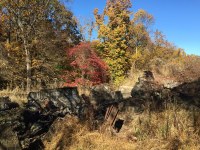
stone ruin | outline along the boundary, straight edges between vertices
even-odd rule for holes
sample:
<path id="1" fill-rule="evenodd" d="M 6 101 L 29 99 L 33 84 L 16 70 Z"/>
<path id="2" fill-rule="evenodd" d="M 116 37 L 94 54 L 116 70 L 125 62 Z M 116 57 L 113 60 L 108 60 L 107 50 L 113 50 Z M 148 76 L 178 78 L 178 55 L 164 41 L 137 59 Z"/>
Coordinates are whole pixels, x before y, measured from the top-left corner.
<path id="1" fill-rule="evenodd" d="M 148 107 L 148 109 L 155 111 L 160 111 L 164 109 L 167 105 L 169 103 L 178 103 L 182 106 L 187 109 L 197 108 L 198 110 L 200 107 L 200 93 L 199 95 L 200 87 L 200 77 L 198 80 L 188 83 L 179 83 L 175 82 L 175 81 L 169 84 L 161 84 L 155 81 L 154 78 L 153 73 L 150 71 L 144 71 L 144 72 L 143 76 L 138 79 L 138 81 L 133 88 L 131 92 L 131 99 L 133 100 L 129 101 L 129 102 L 140 107 L 140 109 L 144 109 L 144 107 Z"/>
<path id="2" fill-rule="evenodd" d="M 77 88 L 69 87 L 65 87 L 63 88 L 42 90 L 38 92 L 30 92 L 27 98 L 28 102 L 21 107 L 16 103 L 12 102 L 8 97 L 4 97 L 0 98 L 0 130 L 2 134 L 0 137 L 0 148 L 13 149 L 43 149 L 41 138 L 45 135 L 52 124 L 57 118 L 61 118 L 67 115 L 77 116 L 80 120 L 91 119 L 92 125 L 96 129 L 98 125 L 103 123 L 104 117 L 106 110 L 110 105 L 117 104 L 117 101 L 123 100 L 119 92 L 116 92 L 113 96 L 103 89 L 93 89 L 92 94 L 88 97 L 84 95 L 79 96 Z M 11 140 L 13 138 L 15 142 L 6 142 Z M 86 115 L 89 114 L 89 116 Z"/>
<path id="3" fill-rule="evenodd" d="M 200 97 L 199 93 L 200 89 L 200 80 L 190 83 L 186 83 L 172 88 L 166 87 L 155 82 L 153 73 L 149 71 L 145 71 L 143 76 L 138 79 L 138 81 L 133 88 L 131 92 L 131 97 L 125 99 L 120 91 L 113 92 L 107 86 L 101 85 L 93 88 L 89 96 L 83 95 L 79 96 L 77 88 L 69 87 L 42 90 L 38 92 L 30 92 L 27 98 L 28 102 L 24 106 L 20 106 L 16 103 L 12 102 L 8 97 L 4 97 L 0 98 L 0 149 L 39 149 L 45 149 L 41 139 L 44 137 L 53 123 L 57 118 L 61 118 L 68 114 L 77 117 L 81 120 L 89 120 L 92 130 L 98 129 L 99 126 L 107 125 L 114 129 L 118 133 L 122 127 L 124 120 L 117 117 L 119 111 L 123 111 L 128 107 L 132 107 L 136 112 L 141 112 L 147 109 L 154 111 L 162 111 L 166 106 L 167 102 L 175 99 L 181 101 L 179 103 L 186 102 L 187 106 L 192 106 L 199 109 L 200 105 Z"/>
<path id="4" fill-rule="evenodd" d="M 7 136 L 9 138 L 9 136 L 15 137 L 19 142 L 15 142 L 8 144 L 1 142 L 5 140 L 4 136 L 0 137 L 0 142 L 3 148 L 3 144 L 9 149 L 38 149 L 38 147 L 35 148 L 35 144 L 33 143 L 38 143 L 43 135 L 47 132 L 49 128 L 56 118 L 65 116 L 67 114 L 74 115 L 80 117 L 83 104 L 78 94 L 77 88 L 69 88 L 68 87 L 64 88 L 47 90 L 42 90 L 38 92 L 30 92 L 27 98 L 28 101 L 23 107 L 19 107 L 16 103 L 11 102 L 8 97 L 0 98 L 0 116 L 1 120 L 0 125 L 0 130 L 7 131 L 5 130 L 10 130 L 11 134 Z M 10 141 L 8 138 L 7 141 Z"/>

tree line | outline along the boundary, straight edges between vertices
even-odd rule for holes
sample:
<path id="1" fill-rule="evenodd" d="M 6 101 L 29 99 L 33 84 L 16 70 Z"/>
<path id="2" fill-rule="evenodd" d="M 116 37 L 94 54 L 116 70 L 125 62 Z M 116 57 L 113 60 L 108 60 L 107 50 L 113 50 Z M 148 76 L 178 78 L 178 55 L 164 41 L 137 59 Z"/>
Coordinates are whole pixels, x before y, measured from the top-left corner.
<path id="1" fill-rule="evenodd" d="M 41 79 L 45 80 L 49 80 L 58 76 L 59 66 L 64 65 L 67 58 L 63 57 L 65 54 L 66 48 L 70 47 L 79 43 L 81 36 L 77 28 L 77 24 L 74 18 L 73 13 L 66 8 L 60 1 L 56 0 L 2 0 L 0 3 L 0 14 L 1 18 L 0 35 L 1 33 L 0 42 L 3 47 L 1 50 L 2 59 L 4 60 L 4 64 L 1 69 L 1 76 L 5 78 L 10 81 L 17 83 L 21 83 L 22 82 L 26 83 L 27 91 L 31 91 L 31 84 L 33 80 Z M 6 71 L 4 74 L 4 70 Z"/>
<path id="2" fill-rule="evenodd" d="M 137 70 L 151 69 L 158 66 L 172 61 L 177 64 L 182 63 L 186 55 L 183 49 L 178 48 L 166 40 L 165 36 L 158 29 L 152 33 L 150 29 L 154 22 L 154 17 L 146 11 L 141 9 L 134 13 L 131 11 L 132 5 L 130 0 L 108 0 L 102 14 L 99 14 L 98 8 L 94 9 L 94 21 L 90 21 L 83 25 L 65 5 L 58 0 L 1 0 L 0 5 L 0 62 L 1 60 L 0 69 L 1 69 L 0 76 L 4 80 L 18 84 L 22 83 L 26 83 L 26 89 L 30 92 L 33 81 L 42 80 L 51 80 L 55 78 L 62 79 L 66 86 L 73 86 L 80 84 L 91 85 L 108 82 L 118 85 L 123 82 L 126 77 L 131 75 Z M 91 40 L 93 30 L 96 30 L 98 34 L 98 40 Z"/>

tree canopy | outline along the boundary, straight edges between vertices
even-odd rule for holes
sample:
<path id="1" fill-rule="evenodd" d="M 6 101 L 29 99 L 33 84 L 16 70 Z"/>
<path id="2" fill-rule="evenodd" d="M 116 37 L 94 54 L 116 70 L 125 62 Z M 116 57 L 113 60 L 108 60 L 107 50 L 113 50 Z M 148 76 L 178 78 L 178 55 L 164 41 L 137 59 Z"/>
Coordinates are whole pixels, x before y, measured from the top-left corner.
<path id="1" fill-rule="evenodd" d="M 1 0 L 0 5 L 0 67 L 1 71 L 0 74 L 1 78 L 15 85 L 25 87 L 29 92 L 37 81 L 51 82 L 55 79 L 66 83 L 63 85 L 71 85 L 86 84 L 91 85 L 109 82 L 117 86 L 121 84 L 126 77 L 131 76 L 139 70 L 154 69 L 169 63 L 183 64 L 187 56 L 183 49 L 175 47 L 173 43 L 166 40 L 165 36 L 160 30 L 152 31 L 151 27 L 155 21 L 153 16 L 141 8 L 136 13 L 132 9 L 132 4 L 130 0 L 107 0 L 106 5 L 100 15 L 98 8 L 94 9 L 94 19 L 84 18 L 76 18 L 70 10 L 66 7 L 68 3 L 63 3 L 58 0 Z M 97 39 L 92 41 L 94 31 L 97 32 Z"/>
<path id="2" fill-rule="evenodd" d="M 6 0 L 2 0 L 0 5 L 1 19 L 1 42 L 4 47 L 4 58 L 6 58 L 9 63 L 9 65 L 5 67 L 10 75 L 15 77 L 9 80 L 24 82 L 27 84 L 27 91 L 30 91 L 32 82 L 35 80 L 43 78 L 44 80 L 48 80 L 50 78 L 55 78 L 57 75 L 56 66 L 62 64 L 66 58 L 59 57 L 65 53 L 66 47 L 70 47 L 79 43 L 81 36 L 77 28 L 77 24 L 74 18 L 73 13 L 66 8 L 60 1 L 56 0 L 13 0 L 14 1 Z M 16 69 L 16 63 L 18 67 Z"/>

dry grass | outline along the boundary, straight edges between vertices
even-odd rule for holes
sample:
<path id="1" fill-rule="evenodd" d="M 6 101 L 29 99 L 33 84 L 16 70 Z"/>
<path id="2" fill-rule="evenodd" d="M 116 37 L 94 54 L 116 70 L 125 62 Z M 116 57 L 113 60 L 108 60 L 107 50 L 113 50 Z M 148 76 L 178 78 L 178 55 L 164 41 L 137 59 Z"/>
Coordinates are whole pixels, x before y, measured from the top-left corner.
<path id="1" fill-rule="evenodd" d="M 117 136 L 112 136 L 109 134 L 105 133 L 101 133 L 97 131 L 90 131 L 86 125 L 79 122 L 78 119 L 68 116 L 61 120 L 56 121 L 44 139 L 45 149 L 48 150 L 62 150 L 66 149 L 67 150 L 114 150 L 112 149 L 121 150 L 129 150 L 134 148 L 135 146 L 135 142 L 127 142 L 127 140 L 122 139 Z"/>
<path id="2" fill-rule="evenodd" d="M 192 112 L 187 110 L 175 108 L 173 105 L 166 110 L 162 112 L 151 112 L 151 113 L 147 111 L 141 114 L 135 114 L 134 112 L 128 111 L 121 113 L 119 117 L 126 120 L 120 132 L 116 134 L 111 134 L 110 130 L 105 130 L 104 132 L 94 131 L 89 130 L 89 129 L 85 123 L 81 123 L 77 118 L 67 116 L 63 120 L 59 120 L 53 125 L 53 129 L 50 130 L 44 143 L 45 143 L 46 149 L 51 150 L 114 150 L 156 150 L 196 150 L 200 149 L 200 143 L 199 145 L 200 137 L 200 131 L 199 133 L 200 121 L 199 112 L 195 111 L 196 115 Z M 194 120 L 197 122 L 194 125 Z"/>
<path id="3" fill-rule="evenodd" d="M 195 110 L 195 115 L 193 111 L 186 110 L 181 108 L 177 108 L 176 106 L 172 105 L 167 109 L 162 112 L 151 112 L 147 111 L 139 115 L 133 115 L 133 112 L 131 117 L 129 117 L 129 122 L 126 126 L 130 128 L 132 128 L 132 132 L 133 136 L 137 137 L 138 141 L 137 142 L 137 149 L 166 149 L 179 150 L 177 149 L 190 150 L 195 150 L 200 149 L 200 143 L 199 145 L 200 137 L 200 114 L 199 110 Z M 131 115 L 131 112 L 127 113 Z"/>
<path id="4" fill-rule="evenodd" d="M 97 132 L 89 132 L 84 135 L 80 136 L 79 135 L 77 139 L 74 143 L 69 149 L 72 150 L 107 150 L 114 150 L 112 149 L 119 150 L 128 150 L 135 149 L 136 145 L 135 146 L 135 142 L 127 142 L 126 140 L 116 137 L 118 136 L 114 137 L 106 134 L 105 133 L 103 134 L 96 131 Z"/>
<path id="5" fill-rule="evenodd" d="M 0 91 L 0 97 L 4 97 L 7 96 L 12 100 L 10 101 L 16 102 L 20 104 L 21 104 L 25 102 L 27 102 L 27 95 L 26 91 L 19 88 L 15 88 L 14 90 L 7 89 Z"/>
<path id="6" fill-rule="evenodd" d="M 49 131 L 46 135 L 43 140 L 46 150 L 114 150 L 180 150 L 200 150 L 200 111 L 196 109 L 192 110 L 187 110 L 180 107 L 174 104 L 169 104 L 167 108 L 161 112 L 149 111 L 148 109 L 144 112 L 140 114 L 136 114 L 132 109 L 127 109 L 126 111 L 119 114 L 119 117 L 125 120 L 124 125 L 119 133 L 113 135 L 108 129 L 104 132 L 95 131 L 91 131 L 87 125 L 87 123 L 82 123 L 76 117 L 67 116 L 63 119 L 58 120 L 54 123 Z M 16 102 L 21 103 L 26 101 L 26 92 L 16 88 L 15 90 L 6 90 L 0 91 L 0 96 L 9 96 L 11 100 Z M 85 93 L 90 92 L 82 90 L 81 93 Z M 127 85 L 129 84 L 127 81 Z"/>

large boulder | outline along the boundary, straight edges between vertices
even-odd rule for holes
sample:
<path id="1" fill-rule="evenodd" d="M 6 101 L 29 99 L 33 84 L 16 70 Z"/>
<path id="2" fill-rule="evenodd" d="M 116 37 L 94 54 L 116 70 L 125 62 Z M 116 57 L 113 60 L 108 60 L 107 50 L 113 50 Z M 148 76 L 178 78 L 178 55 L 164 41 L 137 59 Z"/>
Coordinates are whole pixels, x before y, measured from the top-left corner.
<path id="1" fill-rule="evenodd" d="M 48 131 L 54 121 L 59 117 L 63 117 L 67 114 L 75 116 L 79 118 L 81 117 L 83 108 L 85 105 L 78 93 L 77 88 L 69 87 L 63 87 L 65 88 L 52 89 L 48 89 L 42 90 L 38 92 L 30 92 L 27 97 L 28 101 L 25 105 L 16 109 L 12 109 L 15 105 L 10 101 L 9 97 L 4 97 L 0 98 L 0 129 L 1 133 L 0 138 L 0 149 L 11 149 L 15 147 L 17 149 L 33 149 L 43 149 L 44 147 L 43 143 L 42 143 L 41 139 Z"/>
<path id="2" fill-rule="evenodd" d="M 133 88 L 131 92 L 132 100 L 132 105 L 140 107 L 141 110 L 145 108 L 145 107 L 152 110 L 161 110 L 164 106 L 165 101 L 168 99 L 169 94 L 170 90 L 169 90 L 162 85 L 158 84 L 154 79 L 153 73 L 149 71 L 145 71 L 142 77 L 139 78 L 138 81 Z"/>
<path id="3" fill-rule="evenodd" d="M 78 115 L 82 105 L 82 99 L 80 98 L 76 87 L 63 87 L 65 88 L 52 89 L 48 89 L 42 90 L 38 92 L 30 92 L 28 96 L 28 100 L 27 107 L 33 110 L 48 111 L 54 111 L 63 115 L 66 115 L 67 113 L 74 114 Z"/>
<path id="4" fill-rule="evenodd" d="M 186 83 L 184 83 L 178 86 L 173 88 L 172 91 L 173 94 L 176 98 L 177 99 L 181 100 L 179 101 L 184 101 L 188 106 L 192 105 L 200 108 L 200 91 L 199 93 L 200 89 L 200 78 L 197 80 L 192 82 Z"/>
<path id="5" fill-rule="evenodd" d="M 104 103 L 111 101 L 115 100 L 114 99 L 113 94 L 112 96 L 112 91 L 108 85 L 100 84 L 102 85 L 98 85 L 93 87 L 89 96 L 92 106 L 93 104 L 95 107 L 99 107 L 98 106 L 103 104 Z"/>
<path id="6" fill-rule="evenodd" d="M 143 75 L 143 76 L 138 78 L 138 83 L 137 81 L 131 92 L 131 96 L 135 98 L 146 99 L 150 98 L 152 96 L 162 88 L 163 87 L 155 82 L 154 81 L 153 73 L 149 71 L 145 71 Z"/>
<path id="7" fill-rule="evenodd" d="M 74 115 L 80 117 L 82 109 L 83 109 L 83 102 L 78 93 L 77 88 L 69 87 L 63 87 L 65 88 L 52 89 L 48 89 L 42 90 L 38 92 L 30 92 L 27 97 L 28 101 L 28 102 L 25 106 L 25 108 L 21 114 L 22 118 L 19 123 L 15 130 L 17 133 L 21 145 L 23 149 L 39 149 L 39 147 L 42 147 L 41 139 L 42 135 L 46 133 L 56 118 L 66 116 L 64 115 L 69 114 Z"/>

